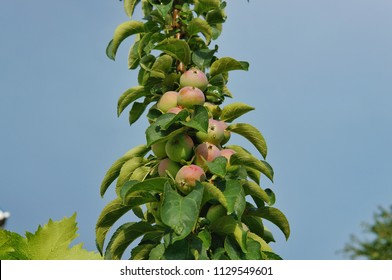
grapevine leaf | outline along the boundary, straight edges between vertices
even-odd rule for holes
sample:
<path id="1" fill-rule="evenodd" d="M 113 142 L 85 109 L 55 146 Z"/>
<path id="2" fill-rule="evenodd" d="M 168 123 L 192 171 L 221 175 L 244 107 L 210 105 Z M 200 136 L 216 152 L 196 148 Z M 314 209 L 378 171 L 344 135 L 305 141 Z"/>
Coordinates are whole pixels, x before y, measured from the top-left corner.
<path id="1" fill-rule="evenodd" d="M 255 109 L 255 108 L 243 103 L 239 102 L 234 102 L 236 103 L 229 104 L 225 106 L 222 110 L 220 118 L 221 120 L 226 122 L 230 122 L 234 120 L 244 114 Z"/>
<path id="2" fill-rule="evenodd" d="M 115 30 L 113 38 L 109 43 L 107 47 L 106 52 L 107 55 L 110 59 L 115 60 L 116 54 L 119 46 L 122 42 L 124 40 L 128 37 L 132 35 L 144 32 L 144 23 L 137 21 L 132 20 L 123 23 L 118 26 Z"/>
<path id="3" fill-rule="evenodd" d="M 186 237 L 192 230 L 197 221 L 199 214 L 200 207 L 203 195 L 203 191 L 204 187 L 198 182 L 196 186 L 187 196 L 183 197 L 167 185 L 165 187 L 162 205 L 161 214 L 161 218 L 163 223 L 172 228 L 176 235 L 173 239 L 173 241 L 180 240 Z"/>
<path id="4" fill-rule="evenodd" d="M 210 70 L 210 74 L 212 77 L 229 71 L 238 70 L 243 70 L 247 71 L 249 67 L 249 63 L 242 61 L 238 61 L 232 58 L 228 57 L 224 57 L 219 59 L 212 63 Z"/>
<path id="5" fill-rule="evenodd" d="M 174 39 L 176 38 L 169 38 L 164 40 L 155 46 L 155 49 L 160 50 L 170 55 L 184 63 L 186 65 L 190 64 L 191 52 L 189 46 L 185 41 Z"/>
<path id="6" fill-rule="evenodd" d="M 101 196 L 103 196 L 108 188 L 115 179 L 119 176 L 122 165 L 131 158 L 143 156 L 151 149 L 145 145 L 140 145 L 130 150 L 120 158 L 114 162 L 114 163 L 110 168 L 105 175 L 103 180 L 101 184 L 100 191 Z"/>
<path id="7" fill-rule="evenodd" d="M 248 212 L 250 216 L 251 215 L 258 216 L 268 220 L 277 226 L 284 234 L 286 238 L 286 241 L 289 237 L 290 235 L 290 227 L 287 219 L 285 216 L 279 209 L 271 207 L 262 207 L 264 208 L 252 209 Z"/>
<path id="8" fill-rule="evenodd" d="M 134 101 L 146 95 L 145 88 L 142 86 L 135 86 L 137 87 L 133 87 L 124 92 L 120 97 L 118 101 L 117 111 L 117 115 L 120 116 L 120 115 L 126 107 Z"/>
<path id="9" fill-rule="evenodd" d="M 20 235 L 14 232 L 9 231 L 5 230 L 0 230 L 0 260 L 27 260 L 30 258 L 28 253 L 26 240 Z"/>
<path id="10" fill-rule="evenodd" d="M 158 231 L 160 230 L 146 222 L 142 222 L 135 223 L 133 222 L 126 223 L 119 227 L 113 235 L 106 249 L 105 254 L 105 259 L 116 260 L 120 260 L 125 250 L 133 241 L 139 237 L 145 235 L 146 233 Z"/>
<path id="11" fill-rule="evenodd" d="M 267 147 L 266 142 L 262 134 L 256 128 L 249 124 L 243 123 L 237 123 L 235 124 L 231 124 L 231 125 L 227 127 L 227 130 L 238 134 L 244 137 L 250 141 L 256 148 L 261 154 L 265 159 L 267 155 Z"/>
<path id="12" fill-rule="evenodd" d="M 126 213 L 131 209 L 131 207 L 124 205 L 121 198 L 116 198 L 105 206 L 100 215 L 97 222 L 95 232 L 96 230 L 96 244 L 99 251 L 103 254 L 103 247 L 106 236 L 108 232 L 115 222 Z"/>

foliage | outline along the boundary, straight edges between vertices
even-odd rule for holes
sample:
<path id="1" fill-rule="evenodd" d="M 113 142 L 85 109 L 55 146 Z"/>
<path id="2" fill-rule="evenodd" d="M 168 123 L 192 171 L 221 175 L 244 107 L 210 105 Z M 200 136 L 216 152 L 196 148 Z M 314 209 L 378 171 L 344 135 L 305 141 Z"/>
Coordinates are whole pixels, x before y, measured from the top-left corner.
<path id="1" fill-rule="evenodd" d="M 133 245 L 129 259 L 279 259 L 268 244 L 275 241 L 272 234 L 263 224 L 266 219 L 281 229 L 287 240 L 290 234 L 290 227 L 284 214 L 273 206 L 276 197 L 271 189 L 264 189 L 259 186 L 261 175 L 273 181 L 274 172 L 270 164 L 266 161 L 267 145 L 262 133 L 255 127 L 249 124 L 235 122 L 240 116 L 255 109 L 241 101 L 222 106 L 226 98 L 233 98 L 227 86 L 229 72 L 236 70 L 248 70 L 249 63 L 229 57 L 217 58 L 218 45 L 212 46 L 211 42 L 220 36 L 226 17 L 225 10 L 226 2 L 219 0 L 124 0 L 124 9 L 130 19 L 117 27 L 105 52 L 110 59 L 115 60 L 118 49 L 126 38 L 133 36 L 134 41 L 129 50 L 128 63 L 129 69 L 138 71 L 138 84 L 125 91 L 118 100 L 117 112 L 119 116 L 128 108 L 130 126 L 146 112 L 150 125 L 146 130 L 146 143 L 130 150 L 110 167 L 101 184 L 100 192 L 103 197 L 116 178 L 115 189 L 117 197 L 104 208 L 96 223 L 96 238 L 97 248 L 106 259 L 121 259 L 126 249 Z M 181 77 L 190 69 L 201 71 L 206 74 L 208 85 L 202 89 L 205 103 L 189 107 L 177 106 L 178 111 L 174 114 L 163 110 L 156 105 L 167 91 L 180 91 L 182 87 Z M 192 156 L 172 161 L 172 168 L 166 168 L 163 173 L 159 173 L 159 167 L 164 159 L 155 152 L 150 152 L 152 147 L 162 145 L 166 148 L 162 153 L 170 159 L 168 143 L 179 135 L 193 141 Z M 195 147 L 203 142 L 206 133 L 216 128 L 211 128 L 211 119 L 224 127 L 224 141 L 216 135 L 216 147 L 222 155 L 209 159 L 205 156 L 198 156 Z M 241 135 L 255 147 L 262 159 L 238 145 L 226 145 L 231 133 Z M 185 183 L 180 167 L 190 166 L 196 170 L 196 165 L 203 168 L 205 174 L 198 178 L 195 184 Z M 118 227 L 105 245 L 108 233 L 119 219 L 131 211 L 139 218 L 140 222 L 127 222 Z M 132 19 L 134 10 L 140 4 L 144 14 L 144 22 Z M 233 154 L 229 157 L 222 154 L 224 149 L 230 149 Z M 132 244 L 138 239 L 140 243 Z"/>
<path id="2" fill-rule="evenodd" d="M 389 210 L 379 206 L 379 212 L 374 214 L 374 220 L 372 224 L 364 223 L 363 226 L 363 232 L 372 236 L 370 240 L 366 239 L 361 241 L 357 236 L 352 235 L 350 239 L 350 243 L 346 244 L 343 251 L 349 258 L 354 259 L 384 260 L 392 260 L 392 205 Z"/>
<path id="3" fill-rule="evenodd" d="M 78 235 L 76 234 L 77 230 L 76 217 L 76 213 L 72 217 L 64 219 L 60 221 L 55 221 L 49 220 L 49 222 L 43 226 L 39 226 L 35 233 L 26 232 L 26 236 L 24 237 L 14 232 L 4 230 L 0 230 L 0 259 L 3 260 L 97 260 L 102 259 L 98 253 L 89 252 L 82 248 L 83 244 L 78 244 L 72 247 L 70 245 Z"/>

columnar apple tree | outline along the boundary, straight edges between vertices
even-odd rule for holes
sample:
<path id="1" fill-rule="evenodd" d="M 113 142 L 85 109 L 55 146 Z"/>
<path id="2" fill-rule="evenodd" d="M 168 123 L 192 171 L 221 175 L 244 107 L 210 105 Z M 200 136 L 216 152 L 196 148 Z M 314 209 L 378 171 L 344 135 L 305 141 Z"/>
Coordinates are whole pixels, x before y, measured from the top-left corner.
<path id="1" fill-rule="evenodd" d="M 96 230 L 96 245 L 106 259 L 121 259 L 126 249 L 131 248 L 129 259 L 280 259 L 273 251 L 268 243 L 275 241 L 271 231 L 266 228 L 263 221 L 268 220 L 277 226 L 288 239 L 290 232 L 288 221 L 281 211 L 273 207 L 275 196 L 272 190 L 260 188 L 260 179 L 262 175 L 273 181 L 273 169 L 265 160 L 267 153 L 267 145 L 260 131 L 252 125 L 235 121 L 239 117 L 255 108 L 241 102 L 224 103 L 226 98 L 233 97 L 227 86 L 230 70 L 248 70 L 249 63 L 229 57 L 217 57 L 218 46 L 212 46 L 211 42 L 220 36 L 226 17 L 224 10 L 226 2 L 218 0 L 124 0 L 125 11 L 130 19 L 117 27 L 106 51 L 108 57 L 114 60 L 120 44 L 131 35 L 135 40 L 130 49 L 128 59 L 129 69 L 138 69 L 138 81 L 119 97 L 117 110 L 118 116 L 130 106 L 129 121 L 131 125 L 146 114 L 149 125 L 145 131 L 146 143 L 129 150 L 111 166 L 104 177 L 100 190 L 102 197 L 113 183 L 117 198 L 106 205 L 97 221 Z M 252 143 L 260 155 L 254 155 L 241 146 L 229 142 L 232 132 L 240 135 Z M 119 226 L 108 239 L 108 233 L 119 219 L 131 211 L 135 218 Z M 143 11 L 143 22 L 132 18 L 135 7 L 140 5 Z"/>

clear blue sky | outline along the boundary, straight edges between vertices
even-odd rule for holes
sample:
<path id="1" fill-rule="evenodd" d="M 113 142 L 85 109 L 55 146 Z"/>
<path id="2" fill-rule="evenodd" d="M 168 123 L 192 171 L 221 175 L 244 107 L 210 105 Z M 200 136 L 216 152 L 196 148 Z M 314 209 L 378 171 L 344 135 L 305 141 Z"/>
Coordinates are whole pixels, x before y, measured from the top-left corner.
<path id="1" fill-rule="evenodd" d="M 323 1 L 299 0 L 252 1 L 228 0 L 227 13 L 229 18 L 219 41 L 219 56 L 229 56 L 250 62 L 250 72 L 232 72 L 229 86 L 237 101 L 248 103 L 258 109 L 239 119 L 259 128 L 265 136 L 269 149 L 268 160 L 275 169 L 275 185 L 263 180 L 263 186 L 272 188 L 277 194 L 276 206 L 286 214 L 291 224 L 292 234 L 287 243 L 277 228 L 270 226 L 277 239 L 273 249 L 285 259 L 342 259 L 336 252 L 349 240 L 349 234 L 360 234 L 362 221 L 370 221 L 378 205 L 388 206 L 392 201 L 392 109 L 392 2 L 385 0 L 333 0 Z M 121 93 L 137 83 L 136 72 L 127 71 L 127 56 L 130 39 L 121 46 L 115 63 L 106 57 L 105 48 L 116 26 L 127 19 L 120 1 L 71 0 L 67 1 L 40 0 L 32 1 L 1 0 L 0 8 L 0 209 L 12 212 L 7 228 L 16 232 L 35 231 L 38 224 L 72 215 L 76 210 L 80 236 L 77 240 L 90 250 L 95 250 L 94 227 L 99 213 L 112 196 L 101 199 L 99 195 L 100 182 L 113 161 L 129 149 L 145 142 L 144 132 L 148 124 L 144 118 L 135 126 L 129 127 L 126 114 L 118 119 L 116 115 L 117 100 Z M 230 142 L 252 148 L 247 141 L 235 136 Z"/>

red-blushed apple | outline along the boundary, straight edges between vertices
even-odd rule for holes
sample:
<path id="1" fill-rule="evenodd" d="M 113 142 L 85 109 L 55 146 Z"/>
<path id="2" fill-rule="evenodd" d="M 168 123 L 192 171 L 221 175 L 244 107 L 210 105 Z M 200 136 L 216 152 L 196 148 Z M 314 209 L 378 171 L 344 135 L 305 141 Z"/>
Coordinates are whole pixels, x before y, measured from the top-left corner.
<path id="1" fill-rule="evenodd" d="M 178 92 L 174 91 L 168 91 L 163 94 L 157 104 L 157 108 L 164 113 L 165 113 L 170 109 L 177 106 L 177 104 Z"/>
<path id="2" fill-rule="evenodd" d="M 167 112 L 168 113 L 170 113 L 177 114 L 183 110 L 183 108 L 177 106 L 177 107 L 170 108 Z"/>
<path id="3" fill-rule="evenodd" d="M 199 88 L 202 92 L 206 89 L 208 85 L 208 81 L 207 77 L 204 72 L 201 71 L 195 68 L 191 68 L 193 69 L 188 70 L 181 75 L 180 80 L 180 86 L 181 88 L 189 86 Z"/>
<path id="4" fill-rule="evenodd" d="M 179 92 L 177 100 L 177 104 L 180 106 L 187 108 L 192 108 L 196 105 L 203 105 L 205 101 L 205 97 L 203 92 L 199 89 L 195 87 L 188 86 L 183 88 L 179 91 Z"/>
<path id="5" fill-rule="evenodd" d="M 230 158 L 232 154 L 237 153 L 234 150 L 230 149 L 223 149 L 219 152 L 221 152 L 221 156 L 224 156 L 228 161 L 229 162 L 230 162 Z"/>
<path id="6" fill-rule="evenodd" d="M 216 145 L 220 145 L 224 138 L 224 127 L 225 123 L 222 121 L 217 120 L 213 119 L 209 119 L 208 131 L 207 133 L 200 131 L 199 130 L 196 134 L 197 139 L 201 142 L 208 142 Z"/>
<path id="7" fill-rule="evenodd" d="M 186 161 L 190 159 L 193 155 L 193 151 L 194 143 L 191 137 L 185 134 L 179 134 L 168 140 L 165 146 L 165 150 L 167 155 L 167 157 L 176 162 Z"/>
<path id="8" fill-rule="evenodd" d="M 217 157 L 221 156 L 221 152 L 218 147 L 217 147 L 213 144 L 207 142 L 203 142 L 196 147 L 195 152 L 195 164 L 196 164 L 201 167 L 205 170 L 207 169 L 207 165 L 204 161 L 210 162 L 212 161 Z"/>
<path id="9" fill-rule="evenodd" d="M 166 150 L 165 152 L 166 141 L 162 142 L 159 142 L 151 145 L 151 149 L 154 154 L 157 158 L 163 158 L 167 157 Z"/>
<path id="10" fill-rule="evenodd" d="M 168 158 L 164 158 L 166 159 L 161 160 L 158 166 L 158 173 L 160 177 L 168 177 L 168 172 L 174 179 L 181 166 L 181 165 L 176 162 L 173 161 Z"/>
<path id="11" fill-rule="evenodd" d="M 202 168 L 196 165 L 191 164 L 193 165 L 188 165 L 184 166 L 178 171 L 176 175 L 175 180 L 177 182 L 178 188 L 182 193 L 187 194 L 191 192 L 194 188 L 196 184 L 197 180 L 201 182 L 206 180 L 206 176 Z"/>

